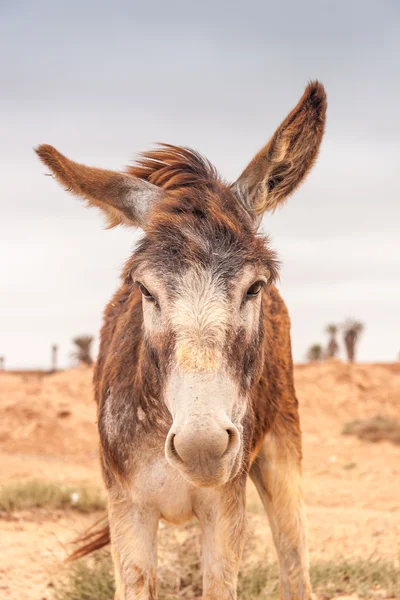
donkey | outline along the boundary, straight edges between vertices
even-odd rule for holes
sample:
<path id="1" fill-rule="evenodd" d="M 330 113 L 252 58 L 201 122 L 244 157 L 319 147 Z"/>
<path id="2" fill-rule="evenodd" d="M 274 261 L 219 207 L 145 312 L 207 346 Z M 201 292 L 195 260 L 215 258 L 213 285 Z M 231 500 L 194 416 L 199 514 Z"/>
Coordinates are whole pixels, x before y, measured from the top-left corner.
<path id="1" fill-rule="evenodd" d="M 100 350 L 94 374 L 102 471 L 108 494 L 108 526 L 90 539 L 82 554 L 111 542 L 118 600 L 156 600 L 157 530 L 160 518 L 177 525 L 197 516 L 203 535 L 203 600 L 235 600 L 245 525 L 245 491 L 248 474 L 254 482 L 268 516 L 279 561 L 281 599 L 311 599 L 304 509 L 301 488 L 301 433 L 293 377 L 289 314 L 274 284 L 278 275 L 278 261 L 266 237 L 257 233 L 263 213 L 276 210 L 304 179 L 315 161 L 323 135 L 326 110 L 326 94 L 320 82 L 310 82 L 299 102 L 277 130 L 267 145 L 255 156 L 234 184 L 226 184 L 208 161 L 189 148 L 164 145 L 141 156 L 137 163 L 120 173 L 85 166 L 71 161 L 48 144 L 37 147 L 38 155 L 62 186 L 104 212 L 111 228 L 118 224 L 139 227 L 145 232 L 123 270 L 121 286 L 105 309 Z"/>

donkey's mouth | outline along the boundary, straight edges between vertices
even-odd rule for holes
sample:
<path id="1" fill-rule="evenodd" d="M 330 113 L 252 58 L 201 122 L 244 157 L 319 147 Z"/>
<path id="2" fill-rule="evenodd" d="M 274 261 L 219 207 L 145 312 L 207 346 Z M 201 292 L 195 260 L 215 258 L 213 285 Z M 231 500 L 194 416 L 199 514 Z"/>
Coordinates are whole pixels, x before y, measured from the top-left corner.
<path id="1" fill-rule="evenodd" d="M 235 427 L 235 432 L 227 434 L 228 443 L 221 454 L 222 445 L 217 449 L 206 442 L 200 444 L 193 442 L 190 453 L 185 453 L 185 446 L 179 445 L 179 437 L 171 430 L 167 438 L 165 446 L 165 454 L 169 463 L 182 474 L 185 479 L 195 486 L 205 488 L 222 486 L 235 477 L 240 469 L 241 459 L 242 454 L 240 437 Z"/>

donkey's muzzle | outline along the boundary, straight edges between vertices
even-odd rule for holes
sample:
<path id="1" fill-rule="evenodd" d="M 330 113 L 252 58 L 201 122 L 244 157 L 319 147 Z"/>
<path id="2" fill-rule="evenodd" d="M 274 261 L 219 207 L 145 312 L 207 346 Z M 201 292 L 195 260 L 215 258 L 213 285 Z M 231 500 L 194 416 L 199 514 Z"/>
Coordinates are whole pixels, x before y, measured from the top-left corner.
<path id="1" fill-rule="evenodd" d="M 166 440 L 165 453 L 168 462 L 182 474 L 189 482 L 198 487 L 215 487 L 223 485 L 235 476 L 240 469 L 242 455 L 241 426 L 241 408 L 245 403 L 240 395 L 236 382 L 224 372 L 208 373 L 185 373 L 173 372 L 166 387 L 165 398 L 172 417 L 173 423 Z"/>
<path id="2" fill-rule="evenodd" d="M 170 464 L 181 471 L 185 478 L 198 487 L 214 487 L 225 484 L 231 477 L 235 468 L 240 447 L 240 436 L 236 426 L 227 419 L 222 422 L 218 420 L 205 420 L 200 418 L 186 423 L 179 427 L 173 426 L 168 435 L 165 448 L 166 456 Z"/>

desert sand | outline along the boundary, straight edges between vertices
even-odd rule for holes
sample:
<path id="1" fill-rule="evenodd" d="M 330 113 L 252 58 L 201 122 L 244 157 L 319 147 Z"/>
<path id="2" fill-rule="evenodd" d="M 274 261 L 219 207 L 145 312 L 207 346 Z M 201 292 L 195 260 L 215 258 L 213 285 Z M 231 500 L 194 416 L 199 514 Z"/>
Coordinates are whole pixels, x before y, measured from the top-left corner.
<path id="1" fill-rule="evenodd" d="M 353 557 L 386 557 L 398 562 L 400 542 L 400 447 L 388 442 L 373 443 L 361 441 L 355 437 L 341 435 L 344 424 L 352 419 L 369 417 L 380 414 L 399 418 L 400 384 L 400 363 L 384 365 L 374 364 L 348 365 L 338 361 L 327 361 L 320 364 L 297 365 L 295 369 L 296 389 L 300 404 L 304 451 L 304 488 L 309 525 L 310 560 L 340 556 Z M 91 389 L 91 369 L 79 368 L 43 377 L 0 373 L 0 485 L 33 478 L 72 484 L 81 483 L 101 486 L 97 447 L 96 412 Z M 84 515 L 71 511 L 37 509 L 1 515 L 0 523 L 2 545 L 0 567 L 0 597 L 12 600 L 37 600 L 51 597 L 51 585 L 60 570 L 70 540 L 101 515 L 97 514 Z M 249 485 L 248 500 L 251 549 L 245 556 L 245 561 L 262 562 L 263 557 L 274 556 L 268 524 L 254 489 Z M 186 531 L 172 528 L 168 544 L 160 544 L 161 571 L 168 577 L 168 563 L 179 561 L 180 543 L 184 542 Z"/>

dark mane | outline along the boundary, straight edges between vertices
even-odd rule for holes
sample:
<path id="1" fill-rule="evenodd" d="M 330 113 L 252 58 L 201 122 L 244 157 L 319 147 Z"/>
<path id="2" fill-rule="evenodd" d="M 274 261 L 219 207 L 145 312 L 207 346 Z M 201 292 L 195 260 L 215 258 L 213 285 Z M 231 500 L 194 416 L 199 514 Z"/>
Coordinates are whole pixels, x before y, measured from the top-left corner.
<path id="1" fill-rule="evenodd" d="M 167 144 L 162 144 L 157 148 L 141 154 L 135 164 L 128 167 L 127 172 L 131 175 L 145 180 L 166 190 L 171 190 L 194 185 L 211 183 L 220 180 L 217 172 L 215 168 L 209 161 L 196 151 L 189 148 L 176 146 Z"/>

